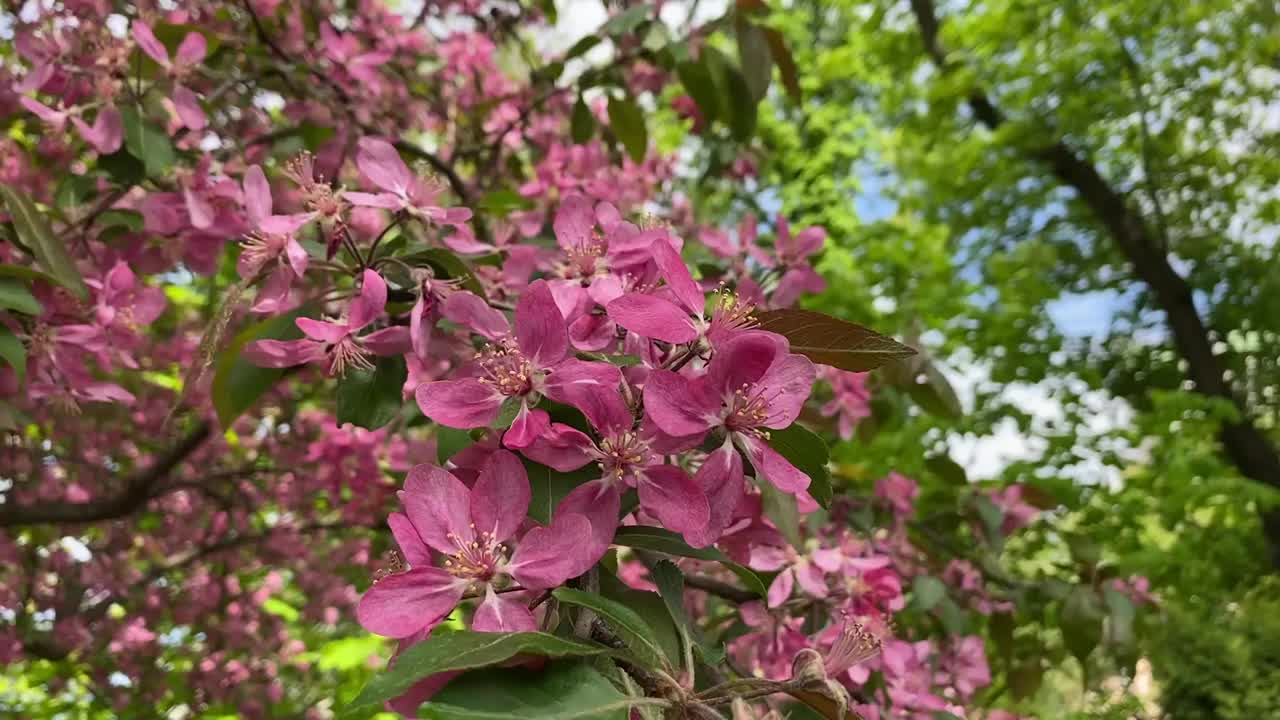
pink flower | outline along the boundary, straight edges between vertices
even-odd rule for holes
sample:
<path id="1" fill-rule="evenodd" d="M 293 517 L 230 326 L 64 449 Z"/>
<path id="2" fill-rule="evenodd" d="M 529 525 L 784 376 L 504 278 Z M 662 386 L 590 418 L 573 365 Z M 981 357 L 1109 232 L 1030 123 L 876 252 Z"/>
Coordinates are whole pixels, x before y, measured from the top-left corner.
<path id="1" fill-rule="evenodd" d="M 424 182 L 410 171 L 393 145 L 383 140 L 372 138 L 364 138 L 359 141 L 357 165 L 365 177 L 384 192 L 380 193 L 346 192 L 343 196 L 354 205 L 392 210 L 403 210 L 426 221 L 450 225 L 464 223 L 471 218 L 471 211 L 466 208 L 445 208 L 437 204 L 442 187 Z"/>
<path id="2" fill-rule="evenodd" d="M 824 573 L 837 572 L 841 569 L 841 557 L 837 551 L 815 548 L 812 553 L 801 554 L 791 547 L 761 545 L 752 549 L 749 565 L 753 569 L 768 572 L 778 572 L 768 589 L 767 598 L 769 608 L 779 607 L 791 596 L 794 585 L 798 584 L 805 593 L 816 599 L 824 599 L 830 594 Z"/>
<path id="3" fill-rule="evenodd" d="M 714 488 L 714 495 L 710 493 L 711 517 L 708 533 L 722 532 L 744 491 L 741 461 L 733 451 L 734 445 L 748 457 L 759 476 L 783 491 L 794 494 L 807 489 L 810 479 L 764 441 L 769 429 L 785 429 L 795 421 L 809 395 L 816 373 L 813 363 L 803 356 L 790 354 L 786 339 L 770 333 L 748 332 L 726 342 L 716 352 L 703 376 L 692 378 L 667 370 L 650 371 L 643 390 L 646 414 L 660 430 L 674 437 L 700 436 L 713 428 L 726 431 L 725 443 L 708 457 L 695 478 L 703 488 Z"/>
<path id="4" fill-rule="evenodd" d="M 954 687 L 965 697 L 970 697 L 979 689 L 990 684 L 991 676 L 985 652 L 985 646 L 982 637 L 974 635 L 957 638 L 952 644 L 951 651 L 944 664 L 950 671 Z"/>
<path id="5" fill-rule="evenodd" d="M 587 397 L 603 388 L 615 388 L 621 380 L 620 370 L 609 363 L 581 361 L 569 355 L 568 330 L 546 281 L 540 280 L 530 285 L 515 308 L 515 339 L 508 336 L 491 343 L 479 354 L 476 364 L 480 376 L 425 383 L 417 389 L 415 396 L 424 415 L 444 426 L 466 429 L 489 426 L 496 419 L 505 400 L 512 399 L 520 403 L 518 414 L 504 436 L 504 444 L 513 448 L 525 448 L 548 429 L 550 422 L 546 411 L 530 409 L 544 396 L 582 408 Z"/>
<path id="6" fill-rule="evenodd" d="M 207 52 L 207 44 L 203 34 L 192 31 L 186 35 L 177 50 L 175 56 L 171 59 L 165 46 L 158 40 L 149 25 L 137 20 L 132 26 L 132 35 L 139 48 L 176 80 L 180 80 L 190 74 L 203 60 Z M 175 83 L 172 98 L 176 112 L 183 125 L 192 130 L 201 130 L 207 125 L 207 119 L 196 95 L 182 84 Z"/>
<path id="7" fill-rule="evenodd" d="M 406 512 L 393 514 L 387 519 L 410 570 L 378 580 L 363 596 L 357 610 L 357 619 L 368 631 L 400 639 L 428 630 L 450 614 L 468 592 L 483 599 L 475 612 L 473 628 L 487 632 L 533 631 L 537 624 L 530 610 L 522 603 L 506 599 L 511 580 L 526 590 L 556 587 L 572 576 L 571 569 L 584 565 L 582 538 L 589 533 L 589 522 L 579 514 L 557 512 L 550 527 L 535 526 L 523 533 L 518 541 L 509 543 L 526 518 L 531 492 L 522 463 L 510 452 L 497 451 L 487 460 L 471 489 L 451 474 L 436 466 L 422 465 L 411 470 L 399 495 Z M 432 550 L 445 557 L 442 568 L 431 564 Z"/>
<path id="8" fill-rule="evenodd" d="M 875 496 L 887 500 L 895 513 L 901 517 L 909 516 L 913 511 L 913 503 L 919 492 L 918 483 L 896 472 L 892 472 L 886 477 L 876 482 L 875 489 Z"/>
<path id="9" fill-rule="evenodd" d="M 710 316 L 705 313 L 706 300 L 679 253 L 667 240 L 659 239 L 650 246 L 650 251 L 665 283 L 665 292 L 629 292 L 611 301 L 606 306 L 609 317 L 620 326 L 640 336 L 675 344 L 692 342 L 705 336 L 713 346 L 726 342 L 754 324 L 751 314 L 753 307 L 732 293 L 718 293 Z"/>
<path id="10" fill-rule="evenodd" d="M 858 422 L 871 414 L 870 401 L 871 396 L 867 384 L 868 373 L 849 372 L 826 366 L 821 366 L 818 375 L 829 382 L 834 397 L 821 408 L 821 414 L 825 417 L 838 417 L 838 431 L 842 439 L 848 440 L 852 437 L 854 428 Z"/>
<path id="11" fill-rule="evenodd" d="M 727 651 L 735 660 L 735 664 L 750 673 L 769 679 L 782 680 L 790 677 L 792 660 L 797 652 L 810 646 L 808 638 L 800 631 L 804 623 L 804 617 L 787 617 L 784 613 L 770 612 L 760 603 L 752 602 L 739 606 L 738 610 L 744 623 L 750 628 L 748 632 L 729 642 Z"/>
<path id="12" fill-rule="evenodd" d="M 253 231 L 247 236 L 236 268 L 243 279 L 251 280 L 274 263 L 270 274 L 251 309 L 255 312 L 272 313 L 281 310 L 294 282 L 305 273 L 309 261 L 308 254 L 294 236 L 295 232 L 310 219 L 310 215 L 273 216 L 271 189 L 261 168 L 255 164 L 245 172 L 243 193 L 246 214 Z"/>
<path id="13" fill-rule="evenodd" d="M 709 518 L 709 505 L 703 489 L 679 467 L 663 463 L 662 452 L 667 441 L 653 428 L 633 429 L 634 419 L 618 391 L 611 388 L 583 396 L 580 406 L 601 439 L 597 442 L 585 433 L 563 424 L 555 423 L 523 451 L 528 457 L 562 472 L 572 471 L 594 461 L 600 465 L 602 477 L 577 488 L 564 500 L 570 506 L 581 503 L 581 512 L 593 522 L 593 542 L 607 547 L 617 527 L 621 493 L 628 487 L 636 487 L 641 508 L 668 529 L 684 534 L 692 545 L 706 545 L 705 528 Z"/>
<path id="14" fill-rule="evenodd" d="M 754 259 L 765 267 L 782 269 L 783 275 L 772 297 L 773 307 L 786 307 L 792 305 L 803 293 L 817 293 L 825 289 L 825 280 L 816 273 L 808 262 L 808 258 L 822 249 L 827 232 L 821 227 L 809 227 L 792 236 L 786 219 L 780 215 L 776 218 L 777 235 L 773 256 L 753 244 L 749 249 Z"/>
<path id="15" fill-rule="evenodd" d="M 1003 512 L 1003 519 L 1001 532 L 1007 535 L 1032 523 L 1039 514 L 1040 510 L 1022 499 L 1023 489 L 1022 485 L 1014 484 L 998 490 L 989 491 L 989 497 Z"/>
<path id="16" fill-rule="evenodd" d="M 409 347 L 409 330 L 402 326 L 392 326 L 360 337 L 356 334 L 380 317 L 386 303 L 387 287 L 381 276 L 372 270 L 365 270 L 360 295 L 351 301 L 346 318 L 336 323 L 299 317 L 295 322 L 307 337 L 297 340 L 261 340 L 253 342 L 246 348 L 245 355 L 250 361 L 262 367 L 281 368 L 324 361 L 331 375 L 342 375 L 350 367 L 368 370 L 373 367 L 368 355 L 395 355 L 404 353 Z"/>

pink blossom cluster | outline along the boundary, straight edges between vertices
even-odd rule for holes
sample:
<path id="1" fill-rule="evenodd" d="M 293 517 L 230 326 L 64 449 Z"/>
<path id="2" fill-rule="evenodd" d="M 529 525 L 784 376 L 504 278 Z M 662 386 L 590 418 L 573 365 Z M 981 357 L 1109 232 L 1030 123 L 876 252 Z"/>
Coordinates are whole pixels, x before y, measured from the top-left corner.
<path id="1" fill-rule="evenodd" d="M 309 627 L 308 643 L 349 634 L 353 622 L 410 648 L 451 616 L 484 633 L 550 629 L 546 593 L 590 572 L 611 549 L 620 526 L 669 529 L 694 549 L 716 548 L 770 578 L 766 595 L 735 609 L 748 631 L 728 643 L 730 659 L 745 676 L 788 677 L 797 651 L 820 650 L 828 674 L 858 693 L 884 678 L 859 712 L 906 718 L 959 709 L 989 678 L 981 639 L 969 635 L 940 640 L 892 629 L 913 577 L 928 572 L 928 559 L 906 539 L 916 483 L 895 473 L 876 486 L 882 527 L 855 535 L 835 511 L 796 544 L 763 509 L 765 492 L 802 515 L 818 511 L 810 476 L 771 442 L 801 418 L 820 379 L 828 385 L 813 415 L 835 419 L 842 438 L 870 412 L 867 376 L 816 365 L 782 335 L 758 329 L 759 313 L 789 307 L 825 286 L 815 267 L 827 232 L 745 214 L 732 232 L 698 220 L 688 199 L 671 190 L 679 163 L 651 147 L 642 160 L 620 157 L 605 139 L 568 140 L 574 93 L 504 73 L 499 21 L 477 2 L 430 3 L 423 11 L 472 20 L 454 24 L 407 20 L 379 3 L 249 1 L 230 9 L 218 3 L 138 4 L 121 16 L 107 2 L 67 2 L 17 23 L 14 46 L 23 68 L 1 70 L 0 115 L 22 126 L 0 142 L 0 182 L 29 196 L 69 258 L 64 269 L 37 248 L 0 245 L 0 263 L 28 281 L 36 312 L 0 312 L 0 326 L 22 346 L 25 363 L 0 363 L 0 396 L 7 414 L 0 560 L 0 645 L 5 662 L 76 661 L 94 681 L 94 693 L 122 714 L 145 712 L 173 691 L 167 674 L 183 666 L 190 706 L 265 718 L 283 701 L 313 705 L 308 682 L 322 674 L 297 628 Z M 378 430 L 338 423 L 343 385 L 403 362 L 402 410 Z M 945 572 L 980 612 L 1006 609 L 972 566 L 956 560 Z M 280 370 L 227 420 L 229 376 Z M 666 71 L 638 60 L 626 67 L 630 91 L 661 100 Z M 995 496 L 1011 533 L 1034 518 L 1013 487 Z M 529 480 L 534 471 L 578 478 L 569 491 L 548 499 Z M 436 676 L 394 704 L 408 713 L 450 678 Z M 85 184 L 90 202 L 66 201 L 63 181 Z M 682 561 L 682 566 L 732 580 L 719 565 Z M 756 160 L 744 155 L 730 172 L 752 176 Z M 690 266 L 695 250 L 715 258 L 715 268 Z M 804 633 L 804 614 L 820 613 L 823 627 Z M 594 123 L 609 126 L 607 106 L 593 102 Z M 449 455 L 445 441 L 462 433 L 467 446 Z M 499 196 L 513 205 L 499 212 L 481 200 Z M 689 607 L 705 609 L 709 599 L 690 590 Z M 511 22 L 541 24 L 523 9 Z"/>

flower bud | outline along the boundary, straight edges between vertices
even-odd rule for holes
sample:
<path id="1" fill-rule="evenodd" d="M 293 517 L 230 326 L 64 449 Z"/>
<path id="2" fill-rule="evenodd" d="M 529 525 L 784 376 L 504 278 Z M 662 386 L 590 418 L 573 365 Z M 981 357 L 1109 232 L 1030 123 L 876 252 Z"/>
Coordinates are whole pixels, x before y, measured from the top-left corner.
<path id="1" fill-rule="evenodd" d="M 827 683 L 828 677 L 824 666 L 825 662 L 823 656 L 817 651 L 806 647 L 795 654 L 792 664 L 792 681 L 807 689 L 819 689 Z"/>

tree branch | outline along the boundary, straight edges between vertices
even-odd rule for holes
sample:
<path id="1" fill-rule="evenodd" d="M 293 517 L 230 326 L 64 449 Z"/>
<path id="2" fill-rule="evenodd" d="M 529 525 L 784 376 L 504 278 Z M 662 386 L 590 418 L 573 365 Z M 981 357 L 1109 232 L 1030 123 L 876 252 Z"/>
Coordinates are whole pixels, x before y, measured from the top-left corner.
<path id="1" fill-rule="evenodd" d="M 153 486 L 166 476 L 202 445 L 211 434 L 211 423 L 201 420 L 178 444 L 156 459 L 151 466 L 136 473 L 124 483 L 125 490 L 112 498 L 90 503 L 48 502 L 25 505 L 8 502 L 0 506 L 0 527 L 17 527 L 42 524 L 73 523 L 87 523 L 115 519 L 129 515 L 144 505 L 151 498 Z"/>
<path id="2" fill-rule="evenodd" d="M 1225 369 L 1214 352 L 1210 332 L 1194 303 L 1193 288 L 1172 266 L 1164 249 L 1154 238 L 1143 217 L 1102 176 L 1096 167 L 1059 140 L 1027 152 L 1031 158 L 1045 165 L 1061 183 L 1074 189 L 1130 264 L 1136 277 L 1147 286 L 1164 314 L 1176 348 L 1185 361 L 1196 392 L 1206 397 L 1229 400 L 1240 412 L 1240 421 L 1224 423 L 1220 437 L 1229 458 L 1243 476 L 1273 487 L 1280 487 L 1280 456 L 1265 434 L 1250 419 L 1248 409 L 1225 378 Z M 947 57 L 938 40 L 939 22 L 932 0 L 910 0 L 926 53 L 944 73 L 949 67 Z M 981 90 L 974 90 L 967 103 L 978 120 L 993 131 L 1005 122 L 1003 115 Z M 1273 565 L 1280 568 L 1280 509 L 1263 514 L 1264 529 L 1270 543 Z"/>

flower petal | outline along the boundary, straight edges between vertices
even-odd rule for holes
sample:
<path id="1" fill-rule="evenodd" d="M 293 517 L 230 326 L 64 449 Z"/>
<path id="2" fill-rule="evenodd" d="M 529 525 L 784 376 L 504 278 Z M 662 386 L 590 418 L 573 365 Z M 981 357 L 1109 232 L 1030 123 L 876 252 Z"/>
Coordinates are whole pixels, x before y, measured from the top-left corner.
<path id="1" fill-rule="evenodd" d="M 466 291 L 459 291 L 450 294 L 441 305 L 441 313 L 446 319 L 459 324 L 490 340 L 496 340 L 509 334 L 510 328 L 505 315 L 488 304 L 484 299 L 473 293 Z"/>
<path id="2" fill-rule="evenodd" d="M 810 478 L 758 437 L 742 433 L 734 433 L 735 438 L 743 445 L 758 475 L 762 477 L 784 492 L 793 493 L 804 490 L 810 485 Z"/>
<path id="3" fill-rule="evenodd" d="M 517 304 L 515 311 L 515 327 L 517 344 L 525 356 L 541 367 L 551 367 L 563 359 L 568 351 L 569 343 L 566 323 L 545 280 L 538 280 L 530 285 Z"/>
<path id="4" fill-rule="evenodd" d="M 767 398 L 767 418 L 762 424 L 766 427 L 774 429 L 785 429 L 795 422 L 811 392 L 816 378 L 816 368 L 810 359 L 801 355 L 791 354 L 780 357 L 769 369 L 753 389 L 753 393 Z"/>
<path id="5" fill-rule="evenodd" d="M 388 517 L 388 524 L 404 558 L 411 568 L 431 566 L 430 550 L 406 515 L 399 512 L 393 512 Z"/>
<path id="6" fill-rule="evenodd" d="M 581 514 L 557 514 L 550 527 L 534 527 L 522 537 L 508 567 L 510 574 L 527 589 L 541 589 L 554 587 L 590 568 L 602 555 L 607 546 L 600 548 L 595 544 L 583 542 L 584 538 L 592 537 L 593 524 Z"/>
<path id="7" fill-rule="evenodd" d="M 485 598 L 475 611 L 472 622 L 472 630 L 482 632 L 532 632 L 537 630 L 537 622 L 533 615 L 523 602 L 509 599 L 503 595 L 499 595 L 488 585 Z"/>
<path id="8" fill-rule="evenodd" d="M 545 394 L 553 400 L 571 405 L 583 411 L 594 427 L 603 429 L 630 422 L 630 414 L 620 396 L 618 389 L 622 381 L 621 369 L 609 363 L 579 360 L 574 357 L 557 364 L 545 380 Z"/>
<path id="9" fill-rule="evenodd" d="M 259 227 L 261 222 L 271 216 L 272 210 L 272 198 L 270 186 L 261 167 L 255 164 L 251 166 L 245 171 L 243 179 L 243 194 L 245 211 L 250 224 L 254 227 Z"/>
<path id="10" fill-rule="evenodd" d="M 390 326 L 359 337 L 360 341 L 366 349 L 378 356 L 387 357 L 406 354 L 412 350 L 409 328 L 404 326 Z"/>
<path id="11" fill-rule="evenodd" d="M 665 238 L 652 243 L 651 251 L 661 274 L 673 294 L 688 313 L 701 316 L 704 308 L 705 297 L 693 279 L 684 260 Z"/>
<path id="12" fill-rule="evenodd" d="M 741 458 L 737 450 L 728 441 L 708 456 L 694 477 L 694 481 L 702 488 L 707 497 L 709 508 L 709 521 L 702 532 L 685 533 L 685 538 L 692 546 L 699 547 L 709 545 L 717 540 L 730 523 L 733 513 L 744 493 L 745 483 Z"/>
<path id="13" fill-rule="evenodd" d="M 286 368 L 316 362 L 324 358 L 324 349 L 319 343 L 305 339 L 288 341 L 272 340 L 261 340 L 248 344 L 242 354 L 248 361 L 259 367 L 270 368 Z"/>
<path id="14" fill-rule="evenodd" d="M 527 447 L 550 427 L 550 418 L 546 411 L 534 409 L 530 410 L 527 403 L 522 400 L 520 409 L 511 425 L 503 435 L 503 444 L 507 447 L 514 449 L 523 449 Z"/>
<path id="15" fill-rule="evenodd" d="M 158 40 L 149 26 L 143 22 L 135 21 L 132 25 L 132 36 L 139 48 L 156 62 L 166 69 L 170 66 L 168 52 L 162 43 Z"/>
<path id="16" fill-rule="evenodd" d="M 786 351 L 786 340 L 772 333 L 760 332 L 748 332 L 737 336 L 719 346 L 707 369 L 706 380 L 710 389 L 722 396 L 757 384 L 774 364 Z"/>
<path id="17" fill-rule="evenodd" d="M 177 49 L 175 56 L 176 61 L 182 65 L 191 66 L 199 63 L 205 58 L 207 51 L 207 41 L 203 34 L 198 32 L 189 32 L 184 38 Z"/>
<path id="18" fill-rule="evenodd" d="M 381 189 L 398 196 L 404 196 L 416 180 L 393 145 L 381 139 L 365 137 L 358 142 L 357 165 L 360 170 L 367 178 Z"/>
<path id="19" fill-rule="evenodd" d="M 312 318 L 301 317 L 294 320 L 297 327 L 302 330 L 305 335 L 313 341 L 331 344 L 339 342 L 349 334 L 349 329 L 345 324 L 316 320 Z"/>
<path id="20" fill-rule="evenodd" d="M 472 526 L 471 499 L 471 490 L 448 471 L 434 465 L 422 464 L 411 469 L 406 478 L 404 489 L 398 493 L 407 516 L 423 541 L 432 548 L 442 553 L 451 554 L 475 539 L 475 532 Z"/>
<path id="21" fill-rule="evenodd" d="M 769 608 L 776 608 L 783 604 L 786 600 L 790 598 L 794 584 L 794 578 L 792 568 L 788 567 L 780 572 L 774 579 L 770 585 L 767 592 L 767 600 Z"/>
<path id="22" fill-rule="evenodd" d="M 709 520 L 709 507 L 706 496 L 700 486 L 683 470 L 673 465 L 648 466 L 638 479 L 637 488 L 640 502 L 645 511 L 656 517 L 667 529 L 680 533 L 690 532 L 696 534 L 704 529 Z"/>
<path id="23" fill-rule="evenodd" d="M 367 630 L 376 634 L 396 638 L 406 637 L 438 623 L 456 607 L 464 592 L 467 584 L 442 570 L 427 566 L 383 578 L 374 584 L 362 597 L 356 611 L 358 621 Z"/>
<path id="24" fill-rule="evenodd" d="M 421 384 L 414 393 L 420 409 L 426 416 L 439 424 L 458 429 L 485 427 L 493 423 L 499 413 L 504 396 L 493 387 L 473 378 L 465 378 L 457 380 L 430 382 Z"/>
<path id="25" fill-rule="evenodd" d="M 572 427 L 559 423 L 552 423 L 548 430 L 520 451 L 528 458 L 560 472 L 569 472 L 585 466 L 595 458 L 590 454 L 594 444 L 587 435 Z"/>
<path id="26" fill-rule="evenodd" d="M 619 325 L 640 336 L 676 344 L 689 342 L 697 338 L 698 332 L 687 311 L 667 300 L 651 295 L 640 293 L 629 293 L 610 302 L 606 308 L 610 318 Z"/>
<path id="27" fill-rule="evenodd" d="M 618 489 L 613 483 L 601 479 L 585 483 L 575 488 L 561 500 L 556 509 L 555 516 L 568 515 L 581 515 L 589 521 L 589 531 L 578 539 L 582 547 L 581 563 L 574 567 L 569 577 L 575 577 L 587 571 L 608 548 L 612 541 L 619 522 L 620 496 Z"/>
<path id="28" fill-rule="evenodd" d="M 554 234 L 560 247 L 569 250 L 578 248 L 592 241 L 595 222 L 595 214 L 589 200 L 580 195 L 570 195 L 563 199 L 556 213 L 553 223 Z"/>
<path id="29" fill-rule="evenodd" d="M 366 269 L 362 276 L 362 284 L 360 295 L 351 302 L 347 324 L 352 332 L 363 328 L 380 316 L 385 306 L 387 298 L 387 287 L 385 282 L 379 274 L 371 269 Z"/>
<path id="30" fill-rule="evenodd" d="M 370 207 L 392 210 L 400 209 L 405 203 L 400 196 L 389 193 L 370 193 L 347 191 L 343 193 L 343 198 L 355 206 Z"/>
<path id="31" fill-rule="evenodd" d="M 471 492 L 471 518 L 479 532 L 491 532 L 496 542 L 502 542 L 511 537 L 527 515 L 531 494 L 530 484 L 524 466 L 513 453 L 503 450 L 492 453 L 481 469 Z"/>
<path id="32" fill-rule="evenodd" d="M 195 131 L 203 130 L 207 124 L 207 118 L 194 92 L 181 85 L 175 85 L 172 98 L 178 115 L 184 126 Z"/>
<path id="33" fill-rule="evenodd" d="M 679 374 L 665 370 L 655 370 L 650 372 L 645 382 L 643 393 L 645 413 L 661 431 L 674 436 L 689 436 L 704 432 L 719 422 L 709 401 L 705 400 L 700 389 L 695 387 L 697 383 Z"/>

